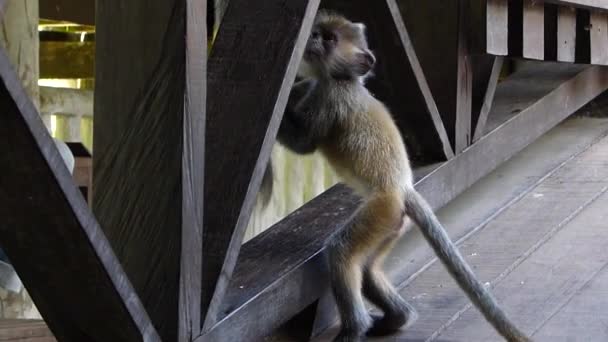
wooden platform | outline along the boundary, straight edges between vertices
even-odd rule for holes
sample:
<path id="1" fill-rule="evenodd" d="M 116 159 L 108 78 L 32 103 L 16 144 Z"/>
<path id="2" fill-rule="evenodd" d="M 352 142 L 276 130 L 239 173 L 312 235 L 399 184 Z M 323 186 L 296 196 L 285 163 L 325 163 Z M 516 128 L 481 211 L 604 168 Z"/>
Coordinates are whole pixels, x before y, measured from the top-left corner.
<path id="1" fill-rule="evenodd" d="M 508 313 L 524 331 L 534 336 L 534 341 L 608 341 L 608 209 L 608 138 L 601 137 L 592 143 L 569 155 L 545 149 L 545 155 L 536 158 L 548 160 L 546 172 L 525 174 L 521 179 L 526 180 L 505 191 L 497 187 L 496 199 L 490 201 L 505 202 L 484 219 L 479 211 L 471 213 L 468 228 L 464 230 L 446 222 L 451 235 L 458 239 L 461 250 L 482 280 L 491 284 L 498 299 Z M 401 294 L 417 308 L 420 317 L 413 325 L 396 336 L 369 341 L 452 341 L 473 342 L 502 341 L 454 283 L 440 263 L 410 249 L 406 252 L 398 251 L 388 262 L 394 279 L 408 277 L 399 286 Z M 320 336 L 316 341 L 328 341 L 336 331 L 336 326 Z M 479 204 L 471 203 L 472 209 L 480 209 Z M 511 182 L 508 175 L 504 182 Z M 483 199 L 483 194 L 478 194 L 478 198 Z"/>
<path id="2" fill-rule="evenodd" d="M 0 341 L 39 342 L 56 342 L 56 340 L 45 324 L 43 320 L 28 320 L 6 319 L 2 319 L 0 322 Z"/>

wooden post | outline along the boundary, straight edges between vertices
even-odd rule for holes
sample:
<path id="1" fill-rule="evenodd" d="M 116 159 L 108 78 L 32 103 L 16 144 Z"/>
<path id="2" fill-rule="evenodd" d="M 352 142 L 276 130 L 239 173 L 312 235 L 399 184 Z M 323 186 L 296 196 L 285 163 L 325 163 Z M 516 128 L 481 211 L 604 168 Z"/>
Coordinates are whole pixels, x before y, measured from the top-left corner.
<path id="1" fill-rule="evenodd" d="M 98 0 L 96 17 L 96 68 L 94 142 L 94 185 L 93 208 L 116 253 L 148 312 L 163 341 L 190 341 L 200 330 L 200 300 L 202 216 L 206 69 L 206 0 Z"/>
<path id="2" fill-rule="evenodd" d="M 38 84 L 39 72 L 38 13 L 38 0 L 23 0 L 21 1 L 0 1 L 0 13 L 2 17 L 0 31 L 0 42 L 4 47 L 12 64 L 16 71 L 27 93 L 36 107 L 39 108 L 39 91 Z M 20 293 L 9 293 L 1 299 L 3 309 L 0 313 L 1 318 L 37 318 L 41 316 L 24 288 Z M 50 130 L 50 119 L 44 122 Z"/>

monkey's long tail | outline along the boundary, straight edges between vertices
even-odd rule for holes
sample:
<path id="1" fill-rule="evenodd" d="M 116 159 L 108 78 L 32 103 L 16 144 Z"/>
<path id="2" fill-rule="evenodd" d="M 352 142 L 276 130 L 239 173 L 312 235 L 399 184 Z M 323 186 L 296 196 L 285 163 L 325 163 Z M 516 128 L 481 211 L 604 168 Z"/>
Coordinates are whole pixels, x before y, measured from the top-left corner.
<path id="1" fill-rule="evenodd" d="M 476 277 L 472 270 L 449 237 L 425 199 L 413 188 L 406 192 L 405 205 L 406 214 L 419 226 L 425 238 L 432 247 L 437 255 L 460 286 L 485 317 L 506 340 L 514 342 L 530 342 L 531 340 L 515 326 L 500 307 L 492 294 Z"/>

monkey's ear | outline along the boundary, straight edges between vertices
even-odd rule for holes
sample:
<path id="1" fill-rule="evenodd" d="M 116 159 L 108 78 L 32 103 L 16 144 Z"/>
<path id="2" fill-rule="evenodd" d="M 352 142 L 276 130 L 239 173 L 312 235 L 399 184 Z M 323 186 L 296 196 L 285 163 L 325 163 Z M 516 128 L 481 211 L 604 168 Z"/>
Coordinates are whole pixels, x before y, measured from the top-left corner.
<path id="1" fill-rule="evenodd" d="M 376 63 L 376 59 L 373 53 L 370 50 L 366 49 L 358 53 L 357 58 L 357 64 L 354 69 L 358 76 L 364 76 L 372 70 Z"/>

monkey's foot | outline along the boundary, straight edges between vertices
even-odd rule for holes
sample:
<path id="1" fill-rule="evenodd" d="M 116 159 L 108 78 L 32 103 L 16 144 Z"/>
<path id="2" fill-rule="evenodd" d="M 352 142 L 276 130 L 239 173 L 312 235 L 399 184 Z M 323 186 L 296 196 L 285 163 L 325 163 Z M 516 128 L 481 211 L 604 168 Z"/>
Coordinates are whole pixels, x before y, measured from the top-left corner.
<path id="1" fill-rule="evenodd" d="M 416 312 L 413 308 L 409 307 L 400 312 L 381 315 L 375 314 L 371 314 L 373 321 L 371 328 L 366 332 L 367 336 L 385 336 L 394 334 L 404 326 L 412 324 L 418 317 Z"/>

